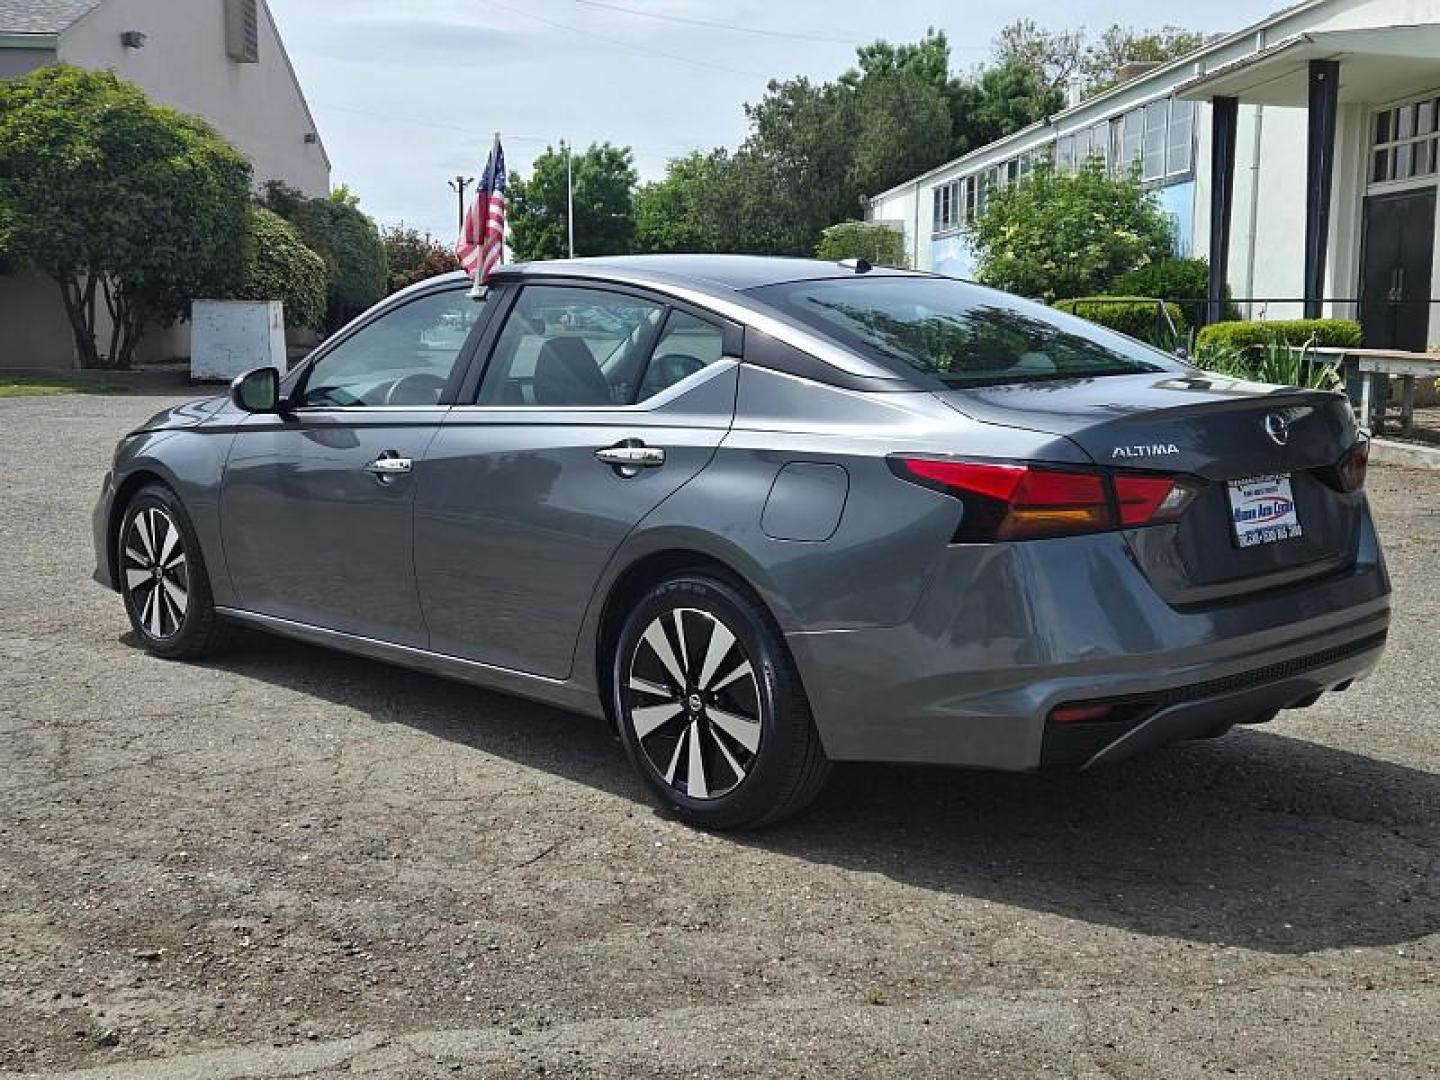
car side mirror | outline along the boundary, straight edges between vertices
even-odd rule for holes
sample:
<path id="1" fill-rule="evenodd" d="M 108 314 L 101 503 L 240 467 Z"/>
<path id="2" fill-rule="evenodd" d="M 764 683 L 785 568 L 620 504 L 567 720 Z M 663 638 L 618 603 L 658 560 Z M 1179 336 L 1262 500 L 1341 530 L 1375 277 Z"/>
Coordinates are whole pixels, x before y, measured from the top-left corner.
<path id="1" fill-rule="evenodd" d="M 280 384 L 280 373 L 275 367 L 263 367 L 242 374 L 231 383 L 229 395 L 233 404 L 242 411 L 253 414 L 271 414 L 280 412 L 279 388 Z"/>

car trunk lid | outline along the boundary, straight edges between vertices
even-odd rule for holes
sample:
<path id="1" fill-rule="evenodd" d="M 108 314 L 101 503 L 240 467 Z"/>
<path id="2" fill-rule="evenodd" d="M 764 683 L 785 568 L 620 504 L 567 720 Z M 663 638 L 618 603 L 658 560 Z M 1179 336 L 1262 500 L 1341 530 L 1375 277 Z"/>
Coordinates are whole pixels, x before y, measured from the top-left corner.
<path id="1" fill-rule="evenodd" d="M 1139 565 L 1160 593 L 1174 604 L 1201 604 L 1260 589 L 1278 587 L 1341 569 L 1353 561 L 1358 542 L 1364 495 L 1341 490 L 1334 466 L 1359 437 L 1352 414 L 1342 395 L 1244 382 L 1199 373 L 1130 375 L 1060 382 L 1027 382 L 942 391 L 938 395 L 951 407 L 977 421 L 1061 435 L 1078 445 L 1097 464 L 1112 470 L 1170 474 L 1190 478 L 1199 493 L 1179 523 L 1129 530 L 1126 535 Z M 1242 546 L 1236 537 L 1230 482 L 1255 477 L 1286 477 L 1299 522 L 1299 534 Z"/>

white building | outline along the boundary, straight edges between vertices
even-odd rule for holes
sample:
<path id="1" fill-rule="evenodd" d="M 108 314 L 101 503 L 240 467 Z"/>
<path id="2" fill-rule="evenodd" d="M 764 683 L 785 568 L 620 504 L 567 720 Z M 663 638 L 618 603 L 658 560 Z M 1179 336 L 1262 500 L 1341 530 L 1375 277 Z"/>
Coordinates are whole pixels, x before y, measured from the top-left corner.
<path id="1" fill-rule="evenodd" d="M 329 194 L 330 161 L 265 0 L 0 0 L 0 78 L 18 75 L 47 64 L 61 62 L 92 69 L 107 69 L 140 86 L 153 102 L 204 118 L 252 161 L 256 186 L 278 179 L 312 197 Z M 73 337 L 53 280 L 29 273 L 0 278 L 0 367 L 75 367 Z M 162 359 L 184 354 L 189 345 L 184 326 L 171 333 L 151 331 L 141 345 L 141 359 Z"/>
<path id="2" fill-rule="evenodd" d="M 1135 161 L 1175 220 L 1182 253 L 1210 259 L 1212 302 L 1227 282 L 1253 318 L 1336 315 L 1361 319 L 1369 346 L 1419 349 L 1440 340 L 1440 304 L 1433 302 L 1432 283 L 1439 281 L 1435 187 L 1440 173 L 1440 0 L 1307 0 L 1005 138 L 872 198 L 869 217 L 903 228 L 912 266 L 965 277 L 974 268 L 965 228 L 994 186 L 1015 182 L 1041 157 L 1068 171 L 1097 154 L 1110 169 L 1127 170 Z"/>

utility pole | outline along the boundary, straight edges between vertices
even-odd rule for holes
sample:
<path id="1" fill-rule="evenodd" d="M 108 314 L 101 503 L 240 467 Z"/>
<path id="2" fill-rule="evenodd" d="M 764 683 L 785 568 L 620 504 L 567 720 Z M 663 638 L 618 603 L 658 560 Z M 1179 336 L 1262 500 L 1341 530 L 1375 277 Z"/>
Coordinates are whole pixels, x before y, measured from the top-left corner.
<path id="1" fill-rule="evenodd" d="M 565 145 L 567 172 L 567 216 L 569 257 L 573 259 L 575 255 L 574 187 L 573 168 L 573 150 L 568 141 Z"/>
<path id="2" fill-rule="evenodd" d="M 451 190 L 457 192 L 459 210 L 458 221 L 459 227 L 457 235 L 463 235 L 466 210 L 466 192 L 476 179 L 472 177 L 465 177 L 462 173 L 448 182 Z"/>

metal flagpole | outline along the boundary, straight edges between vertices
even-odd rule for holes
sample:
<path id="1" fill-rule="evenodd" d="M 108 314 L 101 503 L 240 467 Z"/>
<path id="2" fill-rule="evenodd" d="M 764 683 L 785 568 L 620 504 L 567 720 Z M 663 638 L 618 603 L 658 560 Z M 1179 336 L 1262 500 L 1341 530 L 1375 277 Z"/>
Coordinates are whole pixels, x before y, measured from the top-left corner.
<path id="1" fill-rule="evenodd" d="M 573 259 L 575 255 L 574 200 L 573 157 L 573 149 L 568 142 L 566 148 L 567 180 L 567 216 L 569 257 Z"/>

